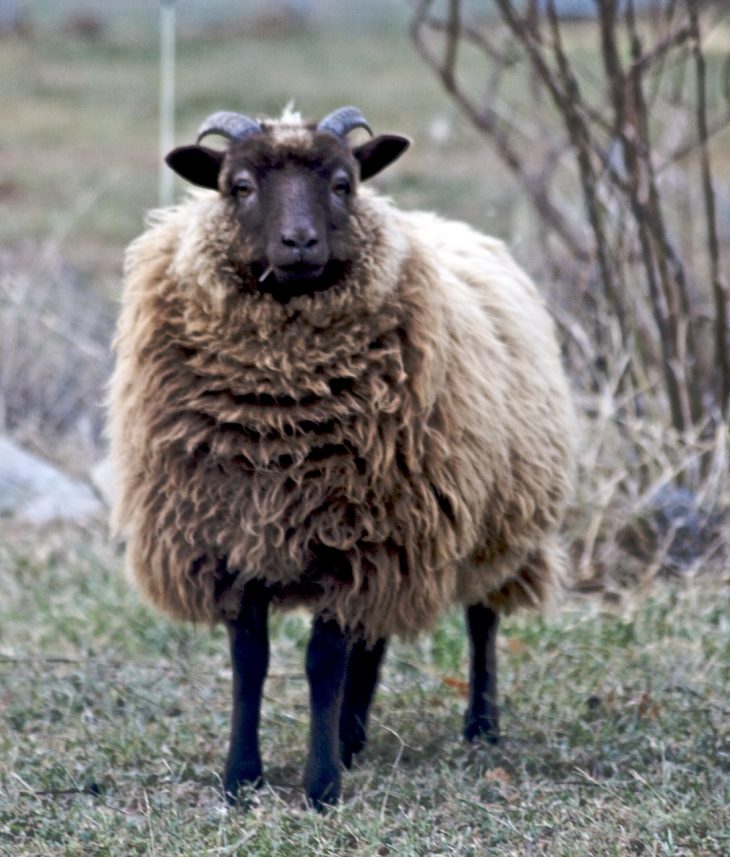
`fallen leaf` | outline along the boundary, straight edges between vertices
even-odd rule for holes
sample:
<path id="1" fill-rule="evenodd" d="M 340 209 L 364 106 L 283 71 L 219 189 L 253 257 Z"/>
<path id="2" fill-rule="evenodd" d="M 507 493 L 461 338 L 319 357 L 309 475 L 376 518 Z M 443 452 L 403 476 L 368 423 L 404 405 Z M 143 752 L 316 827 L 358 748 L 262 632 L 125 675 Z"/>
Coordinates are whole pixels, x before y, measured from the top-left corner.
<path id="1" fill-rule="evenodd" d="M 511 637 L 506 640 L 507 645 L 507 649 L 510 655 L 518 655 L 523 654 L 529 650 L 529 646 L 518 638 Z"/>
<path id="2" fill-rule="evenodd" d="M 503 767 L 496 767 L 487 771 L 484 776 L 484 779 L 489 782 L 494 782 L 506 785 L 510 784 L 512 780 L 512 776 Z"/>
<path id="3" fill-rule="evenodd" d="M 449 676 L 443 676 L 442 679 L 443 684 L 448 687 L 457 691 L 463 698 L 468 698 L 469 692 L 469 683 L 461 679 Z"/>
<path id="4" fill-rule="evenodd" d="M 658 702 L 651 697 L 648 693 L 644 692 L 638 700 L 636 704 L 639 717 L 645 719 L 658 720 L 660 713 L 660 706 Z"/>

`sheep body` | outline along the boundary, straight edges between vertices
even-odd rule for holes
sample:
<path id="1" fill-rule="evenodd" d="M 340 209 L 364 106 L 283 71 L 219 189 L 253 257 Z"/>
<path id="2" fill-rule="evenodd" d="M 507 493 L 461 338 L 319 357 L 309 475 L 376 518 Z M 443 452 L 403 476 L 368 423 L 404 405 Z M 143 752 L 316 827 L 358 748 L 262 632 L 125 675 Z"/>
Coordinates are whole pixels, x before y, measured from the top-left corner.
<path id="1" fill-rule="evenodd" d="M 564 566 L 557 534 L 570 481 L 573 416 L 550 317 L 532 282 L 517 266 L 501 242 L 430 214 L 401 212 L 381 196 L 362 189 L 352 215 L 358 253 L 345 280 L 336 287 L 282 303 L 259 291 L 242 289 L 231 247 L 245 241 L 231 226 L 230 202 L 216 193 L 198 192 L 178 207 L 157 213 L 149 230 L 129 247 L 111 397 L 110 437 L 120 485 L 113 521 L 128 541 L 128 561 L 137 583 L 157 607 L 174 617 L 215 623 L 238 615 L 246 581 L 266 580 L 281 607 L 305 605 L 372 640 L 392 634 L 411 636 L 430 627 L 441 610 L 453 601 L 490 604 L 500 611 L 543 603 Z"/>

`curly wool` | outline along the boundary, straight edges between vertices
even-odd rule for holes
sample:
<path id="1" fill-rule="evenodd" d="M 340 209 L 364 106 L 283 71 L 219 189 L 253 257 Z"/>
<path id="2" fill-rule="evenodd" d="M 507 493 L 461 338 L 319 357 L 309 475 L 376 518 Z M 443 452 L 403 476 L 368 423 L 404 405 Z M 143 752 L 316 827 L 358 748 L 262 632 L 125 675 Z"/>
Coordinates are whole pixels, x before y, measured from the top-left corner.
<path id="1" fill-rule="evenodd" d="M 499 241 L 429 214 L 400 212 L 386 200 L 362 189 L 356 199 L 353 221 L 356 256 L 345 281 L 323 292 L 282 303 L 243 282 L 240 261 L 246 258 L 226 200 L 215 193 L 198 193 L 176 208 L 157 212 L 153 225 L 129 248 L 111 398 L 110 437 L 120 485 L 113 520 L 126 538 L 128 562 L 138 584 L 156 606 L 174 617 L 213 622 L 237 616 L 246 581 L 267 580 L 280 607 L 303 605 L 373 639 L 390 633 L 411 636 L 429 627 L 449 602 L 488 603 L 503 611 L 525 604 L 540 606 L 560 576 L 564 560 L 556 537 L 571 476 L 571 406 L 550 319 L 536 290 Z"/>

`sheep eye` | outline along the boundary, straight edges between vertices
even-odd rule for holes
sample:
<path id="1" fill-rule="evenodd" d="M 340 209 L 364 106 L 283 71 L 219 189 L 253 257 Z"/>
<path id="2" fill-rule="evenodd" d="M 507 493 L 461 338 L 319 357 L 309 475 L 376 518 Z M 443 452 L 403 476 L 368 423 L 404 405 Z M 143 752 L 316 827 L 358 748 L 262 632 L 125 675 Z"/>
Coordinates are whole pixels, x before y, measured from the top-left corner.
<path id="1" fill-rule="evenodd" d="M 254 192 L 255 188 L 252 182 L 241 178 L 234 183 L 232 189 L 235 196 L 239 198 L 246 198 L 251 196 Z"/>
<path id="2" fill-rule="evenodd" d="M 349 193 L 351 188 L 348 180 L 344 177 L 340 177 L 335 180 L 333 184 L 332 189 L 335 194 L 339 196 L 345 196 Z"/>

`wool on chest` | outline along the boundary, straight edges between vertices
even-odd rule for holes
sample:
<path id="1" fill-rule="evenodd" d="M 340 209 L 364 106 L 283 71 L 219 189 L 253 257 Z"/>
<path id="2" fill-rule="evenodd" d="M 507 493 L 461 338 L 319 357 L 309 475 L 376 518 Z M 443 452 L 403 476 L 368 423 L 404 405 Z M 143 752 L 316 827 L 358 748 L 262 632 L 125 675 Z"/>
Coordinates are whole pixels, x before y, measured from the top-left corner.
<path id="1" fill-rule="evenodd" d="M 404 338 L 397 319 L 385 314 L 345 330 L 329 332 L 326 348 L 313 330 L 307 349 L 307 337 L 284 330 L 247 341 L 221 340 L 216 346 L 185 343 L 182 336 L 177 337 L 178 360 L 184 364 L 186 379 L 179 392 L 164 404 L 189 428 L 160 446 L 166 471 L 179 473 L 177 495 L 189 496 L 189 515 L 198 522 L 196 538 L 228 558 L 228 564 L 284 582 L 295 579 L 320 546 L 349 552 L 356 544 L 398 541 L 399 498 L 403 493 L 401 481 L 407 478 L 406 451 L 412 443 L 412 428 L 406 417 L 411 406 L 404 354 Z M 215 521 L 199 512 L 210 507 L 219 510 Z"/>

